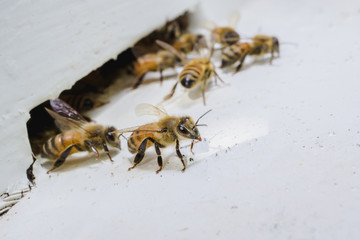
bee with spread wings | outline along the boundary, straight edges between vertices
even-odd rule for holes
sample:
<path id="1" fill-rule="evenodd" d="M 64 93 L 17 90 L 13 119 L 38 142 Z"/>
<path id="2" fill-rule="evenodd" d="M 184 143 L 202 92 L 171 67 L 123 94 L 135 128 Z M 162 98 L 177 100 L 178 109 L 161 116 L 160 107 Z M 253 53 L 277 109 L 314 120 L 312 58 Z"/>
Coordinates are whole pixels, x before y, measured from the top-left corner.
<path id="1" fill-rule="evenodd" d="M 141 104 L 136 107 L 136 115 L 154 115 L 160 117 L 160 121 L 156 122 L 150 123 L 137 127 L 114 131 L 120 133 L 132 132 L 132 133 L 128 140 L 128 148 L 131 153 L 136 154 L 134 160 L 134 165 L 127 170 L 130 170 L 136 167 L 142 160 L 144 158 L 146 149 L 154 145 L 158 157 L 157 158 L 159 169 L 155 172 L 158 173 L 163 169 L 163 162 L 160 149 L 175 144 L 176 153 L 183 165 L 182 171 L 185 171 L 186 165 L 183 156 L 179 150 L 180 146 L 179 142 L 183 140 L 193 140 L 191 146 L 191 152 L 195 141 L 201 141 L 202 139 L 197 128 L 199 126 L 205 126 L 198 123 L 201 118 L 210 111 L 210 110 L 198 118 L 196 122 L 189 116 L 178 117 L 174 116 L 169 116 L 166 111 L 149 104 Z"/>
<path id="2" fill-rule="evenodd" d="M 51 160 L 55 160 L 52 168 L 47 173 L 51 172 L 63 164 L 68 156 L 75 153 L 84 151 L 93 152 L 96 154 L 97 160 L 100 156 L 98 149 L 100 149 L 105 151 L 111 161 L 113 161 L 109 153 L 108 144 L 112 147 L 121 149 L 120 142 L 118 134 L 113 132 L 117 129 L 113 127 L 106 127 L 86 120 L 75 110 L 63 101 L 59 99 L 50 100 L 50 104 L 54 111 L 47 108 L 44 109 L 55 119 L 55 125 L 63 132 L 51 138 L 42 146 L 41 156 Z"/>

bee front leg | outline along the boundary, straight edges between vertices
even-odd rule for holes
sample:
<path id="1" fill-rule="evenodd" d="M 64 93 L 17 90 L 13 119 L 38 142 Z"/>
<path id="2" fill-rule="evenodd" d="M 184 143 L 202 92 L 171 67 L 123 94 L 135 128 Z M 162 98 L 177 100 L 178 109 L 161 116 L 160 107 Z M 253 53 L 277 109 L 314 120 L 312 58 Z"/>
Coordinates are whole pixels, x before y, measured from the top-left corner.
<path id="1" fill-rule="evenodd" d="M 90 141 L 85 141 L 85 144 L 88 148 L 89 149 L 96 154 L 96 159 L 99 160 L 100 156 L 99 152 L 98 151 L 93 145 Z"/>
<path id="2" fill-rule="evenodd" d="M 114 162 L 111 157 L 110 153 L 109 152 L 108 146 L 107 146 L 106 142 L 103 142 L 103 147 L 105 152 L 108 156 L 111 162 Z"/>
<path id="3" fill-rule="evenodd" d="M 71 146 L 66 149 L 66 150 L 61 153 L 60 157 L 56 160 L 51 169 L 47 171 L 47 175 L 48 174 L 55 169 L 61 166 L 65 161 L 71 151 L 74 146 L 75 148 L 75 145 L 71 145 Z"/>
<path id="4" fill-rule="evenodd" d="M 183 172 L 184 172 L 186 168 L 185 161 L 184 163 L 183 157 L 179 149 L 179 142 L 180 141 L 176 140 L 176 151 L 177 155 L 181 161 L 183 165 L 182 173 Z"/>
<path id="5" fill-rule="evenodd" d="M 128 171 L 132 170 L 134 168 L 142 161 L 145 154 L 146 147 L 148 139 L 145 139 L 140 145 L 138 149 L 138 153 L 136 155 L 134 159 L 134 165 L 128 169 Z"/>

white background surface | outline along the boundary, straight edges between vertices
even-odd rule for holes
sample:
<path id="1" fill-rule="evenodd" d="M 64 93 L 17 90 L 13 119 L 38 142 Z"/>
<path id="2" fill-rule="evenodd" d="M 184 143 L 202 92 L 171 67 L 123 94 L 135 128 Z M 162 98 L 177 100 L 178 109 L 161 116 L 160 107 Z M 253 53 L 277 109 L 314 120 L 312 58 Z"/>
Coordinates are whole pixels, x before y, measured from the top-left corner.
<path id="1" fill-rule="evenodd" d="M 360 48 L 360 4 L 355 1 L 304 1 L 298 2 L 261 0 L 246 3 L 239 9 L 241 14 L 238 30 L 245 35 L 260 33 L 276 35 L 281 42 L 292 42 L 298 45 L 284 44 L 280 45 L 281 57 L 268 64 L 268 60 L 248 58 L 242 71 L 235 76 L 219 69 L 219 74 L 229 85 L 217 87 L 212 85 L 206 93 L 208 105 L 204 107 L 200 96 L 195 93 L 190 94 L 180 87 L 173 100 L 163 103 L 170 114 L 188 114 L 196 118 L 210 108 L 214 110 L 201 120 L 208 125 L 200 130 L 205 141 L 196 145 L 194 160 L 185 172 L 181 172 L 181 163 L 170 148 L 163 152 L 165 167 L 159 175 L 154 174 L 157 167 L 153 150 L 149 152 L 142 165 L 129 172 L 131 156 L 126 150 L 112 153 L 115 161 L 112 165 L 105 155 L 99 163 L 93 159 L 74 162 L 49 175 L 45 174 L 46 169 L 38 166 L 36 170 L 38 186 L 0 220 L 0 239 L 139 239 L 143 238 L 162 239 L 358 239 L 360 235 L 360 161 L 360 109 L 359 84 Z M 116 95 L 110 104 L 93 114 L 98 122 L 123 128 L 153 121 L 152 117 L 135 117 L 134 109 L 137 104 L 146 101 L 157 104 L 170 90 L 176 79 L 169 79 L 160 87 L 158 81 L 143 85 L 133 92 L 127 89 Z M 183 153 L 192 158 L 188 148 L 181 148 Z M 225 18 L 217 21 L 225 24 Z"/>

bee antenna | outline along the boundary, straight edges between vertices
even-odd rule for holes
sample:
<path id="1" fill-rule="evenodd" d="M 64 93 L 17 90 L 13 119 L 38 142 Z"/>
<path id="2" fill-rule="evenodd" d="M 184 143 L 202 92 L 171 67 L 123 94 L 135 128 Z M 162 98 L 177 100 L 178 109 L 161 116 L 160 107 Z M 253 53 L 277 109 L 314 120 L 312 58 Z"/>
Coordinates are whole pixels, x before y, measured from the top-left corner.
<path id="1" fill-rule="evenodd" d="M 193 127 L 199 126 L 201 126 L 197 124 L 202 117 L 203 117 L 211 111 L 213 110 L 211 109 L 209 110 L 199 117 L 197 121 L 195 122 L 195 126 Z"/>
<path id="2" fill-rule="evenodd" d="M 120 139 L 121 136 L 127 140 L 129 139 L 127 138 L 123 135 L 123 134 L 122 132 L 121 135 L 120 133 L 118 138 Z"/>

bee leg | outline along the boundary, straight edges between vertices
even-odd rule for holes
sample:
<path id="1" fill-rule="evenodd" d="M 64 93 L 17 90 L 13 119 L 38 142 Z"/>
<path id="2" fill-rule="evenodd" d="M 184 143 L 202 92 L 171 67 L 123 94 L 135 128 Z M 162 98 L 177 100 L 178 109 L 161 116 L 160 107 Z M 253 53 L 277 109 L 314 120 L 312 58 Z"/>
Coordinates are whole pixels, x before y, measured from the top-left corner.
<path id="1" fill-rule="evenodd" d="M 160 75 L 160 85 L 162 85 L 163 81 L 163 73 L 162 75 L 163 69 L 161 68 L 159 69 Z"/>
<path id="2" fill-rule="evenodd" d="M 225 83 L 220 77 L 214 69 L 214 73 L 217 80 L 218 78 L 224 85 Z"/>
<path id="3" fill-rule="evenodd" d="M 91 151 L 95 153 L 96 155 L 96 159 L 99 160 L 100 156 L 99 152 L 97 150 L 90 141 L 85 141 L 85 143 Z"/>
<path id="4" fill-rule="evenodd" d="M 247 55 L 247 52 L 240 60 L 240 62 L 238 66 L 236 68 L 234 73 L 235 73 L 239 72 L 245 59 Z"/>
<path id="5" fill-rule="evenodd" d="M 140 145 L 138 149 L 138 153 L 136 155 L 134 159 L 134 165 L 127 170 L 129 171 L 136 167 L 142 160 L 145 154 L 146 147 L 148 139 L 145 139 Z"/>
<path id="6" fill-rule="evenodd" d="M 132 89 L 135 89 L 141 84 L 146 73 L 143 73 L 140 77 L 139 76 L 134 84 L 133 83 Z"/>
<path id="7" fill-rule="evenodd" d="M 204 105 L 206 105 L 205 98 L 205 81 L 203 81 L 201 88 L 203 100 Z"/>
<path id="8" fill-rule="evenodd" d="M 159 167 L 159 168 L 156 172 L 157 175 L 162 169 L 163 167 L 163 162 L 162 158 L 159 144 L 156 141 L 155 144 L 155 149 L 158 157 L 157 159 Z"/>
<path id="9" fill-rule="evenodd" d="M 194 155 L 193 149 L 194 143 L 194 139 L 191 144 L 190 149 L 191 153 Z"/>
<path id="10" fill-rule="evenodd" d="M 51 169 L 47 171 L 47 175 L 48 174 L 55 169 L 59 167 L 64 163 L 66 158 L 67 158 L 73 147 L 75 147 L 75 145 L 71 145 L 71 146 L 66 149 L 66 150 L 61 153 L 60 157 L 56 160 Z"/>
<path id="11" fill-rule="evenodd" d="M 173 87 L 171 91 L 171 93 L 166 96 L 165 96 L 164 100 L 170 99 L 174 94 L 175 91 L 178 83 L 178 80 L 175 85 Z"/>
<path id="12" fill-rule="evenodd" d="M 185 161 L 184 163 L 183 157 L 179 149 L 179 142 L 180 141 L 176 140 L 176 151 L 177 155 L 181 161 L 183 165 L 182 173 L 183 172 L 184 172 L 186 168 Z"/>
<path id="13" fill-rule="evenodd" d="M 103 147 L 105 152 L 108 156 L 111 162 L 114 162 L 111 157 L 110 153 L 109 152 L 108 146 L 107 146 L 106 142 L 103 142 Z"/>

